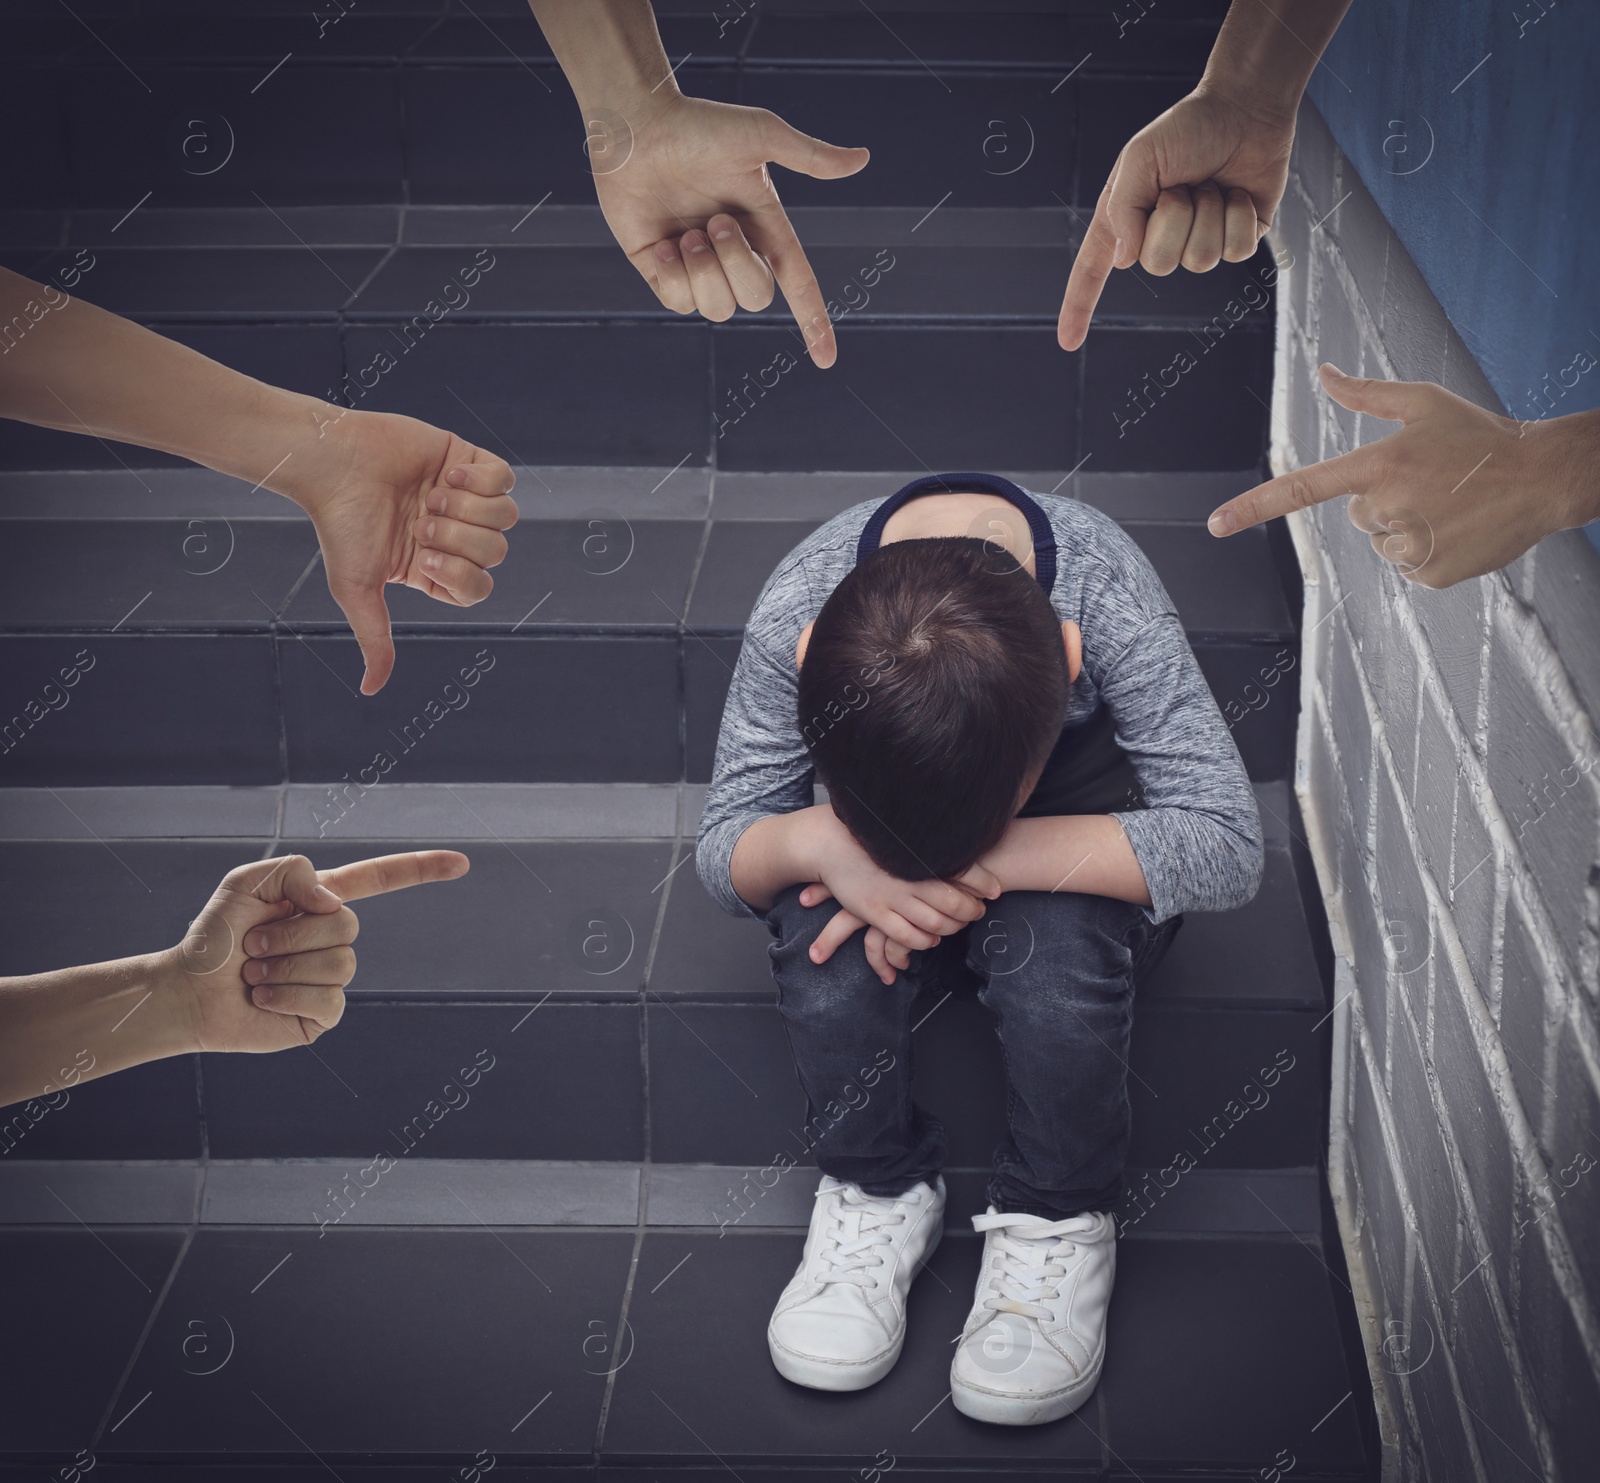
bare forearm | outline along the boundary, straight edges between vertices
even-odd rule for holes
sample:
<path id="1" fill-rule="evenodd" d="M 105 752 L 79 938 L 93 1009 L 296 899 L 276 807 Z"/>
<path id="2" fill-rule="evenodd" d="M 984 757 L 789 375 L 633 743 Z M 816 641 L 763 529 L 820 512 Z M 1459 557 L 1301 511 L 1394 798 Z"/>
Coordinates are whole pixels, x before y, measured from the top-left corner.
<path id="1" fill-rule="evenodd" d="M 111 439 L 174 454 L 253 483 L 271 479 L 268 487 L 286 493 L 291 472 L 303 475 L 311 463 L 326 459 L 328 449 L 320 433 L 339 412 L 320 401 L 264 384 L 116 315 L 0 268 L 0 325 L 14 326 L 0 357 L 0 415 L 32 424 Z"/>
<path id="2" fill-rule="evenodd" d="M 1350 0 L 1233 0 L 1207 65 L 1200 89 L 1222 94 L 1255 114 L 1291 121 L 1314 68 L 1349 7 Z"/>
<path id="3" fill-rule="evenodd" d="M 534 14 L 582 108 L 619 106 L 639 97 L 673 95 L 678 91 L 660 40 L 650 0 L 529 0 Z"/>
<path id="4" fill-rule="evenodd" d="M 997 847 L 980 862 L 999 878 L 1005 891 L 1068 891 L 1106 896 L 1142 905 L 1150 905 L 1149 889 L 1133 849 L 1117 820 L 1108 814 L 1015 819 Z"/>
<path id="5" fill-rule="evenodd" d="M 1547 478 L 1531 477 L 1529 483 L 1547 489 L 1554 506 L 1553 529 L 1572 528 L 1600 519 L 1600 408 L 1523 427 L 1524 434 L 1542 435 L 1548 454 L 1549 474 Z"/>
<path id="6" fill-rule="evenodd" d="M 174 989 L 170 954 L 154 954 L 0 980 L 0 1105 L 53 1095 L 60 1090 L 149 1061 L 197 1049 L 190 1024 Z"/>
<path id="7" fill-rule="evenodd" d="M 808 884 L 821 878 L 821 868 L 816 856 L 815 846 L 818 810 L 832 811 L 824 804 L 792 813 L 772 815 L 757 821 L 741 834 L 730 861 L 730 876 L 736 894 L 756 911 L 769 911 L 781 891 L 794 884 Z"/>

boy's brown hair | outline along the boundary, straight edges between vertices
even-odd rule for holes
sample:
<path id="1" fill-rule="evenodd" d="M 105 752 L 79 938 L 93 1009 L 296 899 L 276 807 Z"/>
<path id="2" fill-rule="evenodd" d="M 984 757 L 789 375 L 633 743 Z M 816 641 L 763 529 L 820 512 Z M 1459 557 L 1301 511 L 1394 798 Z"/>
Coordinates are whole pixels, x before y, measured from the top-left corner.
<path id="1" fill-rule="evenodd" d="M 836 812 L 877 865 L 903 879 L 951 878 L 961 873 L 998 842 L 1017 811 L 1022 783 L 1045 761 L 1060 734 L 1069 684 L 1060 620 L 1035 577 L 990 543 L 966 536 L 893 542 L 868 555 L 841 582 L 818 613 L 799 673 L 798 698 L 801 735 Z"/>

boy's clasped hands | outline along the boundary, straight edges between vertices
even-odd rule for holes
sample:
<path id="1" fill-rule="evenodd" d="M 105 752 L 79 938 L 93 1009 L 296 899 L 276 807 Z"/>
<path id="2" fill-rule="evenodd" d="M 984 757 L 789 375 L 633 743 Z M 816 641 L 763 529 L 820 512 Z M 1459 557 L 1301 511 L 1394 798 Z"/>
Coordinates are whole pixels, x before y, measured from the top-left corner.
<path id="1" fill-rule="evenodd" d="M 895 983 L 897 971 L 910 968 L 910 952 L 934 948 L 940 940 L 983 918 L 989 903 L 1007 889 L 999 876 L 981 859 L 952 880 L 903 881 L 878 866 L 828 805 L 818 805 L 793 817 L 809 837 L 818 880 L 801 891 L 800 903 L 809 908 L 836 899 L 841 907 L 822 930 L 809 952 L 812 961 L 821 964 L 857 932 L 865 928 L 864 946 L 869 965 L 886 986 Z"/>

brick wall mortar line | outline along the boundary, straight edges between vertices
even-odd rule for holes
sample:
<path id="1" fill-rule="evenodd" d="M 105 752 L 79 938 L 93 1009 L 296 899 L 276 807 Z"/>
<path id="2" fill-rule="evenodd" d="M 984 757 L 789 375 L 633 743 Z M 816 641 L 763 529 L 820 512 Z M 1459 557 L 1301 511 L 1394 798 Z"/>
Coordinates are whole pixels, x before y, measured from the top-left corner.
<path id="1" fill-rule="evenodd" d="M 1418 858 L 1415 863 L 1432 911 L 1439 919 L 1446 952 L 1467 990 L 1466 1000 L 1475 1048 L 1495 1094 L 1499 1111 L 1530 1189 L 1550 1184 L 1527 1114 L 1514 1094 L 1508 1097 L 1504 1088 L 1511 1085 L 1509 1064 L 1446 901 L 1426 864 Z M 1466 738 L 1452 707 L 1440 706 L 1453 742 L 1456 746 L 1491 839 L 1538 901 L 1546 942 L 1557 941 L 1553 925 L 1482 766 L 1478 748 L 1459 746 Z M 1569 1305 L 1596 1375 L 1600 1379 L 1600 1328 L 1578 1272 L 1564 1227 L 1557 1232 L 1549 1221 L 1541 1221 L 1542 1235 L 1565 1300 Z M 1384 721 L 1373 702 L 1367 677 L 1359 664 L 1355 667 L 1364 711 L 1373 732 L 1374 755 L 1381 758 L 1401 803 L 1407 835 L 1415 839 L 1415 820 L 1400 787 Z M 1444 694 L 1437 663 L 1406 593 L 1392 590 L 1393 610 L 1419 660 L 1419 679 L 1432 687 L 1436 696 Z M 1430 1077 L 1430 1093 L 1456 1174 L 1460 1177 L 1460 1157 L 1453 1127 Z M 1371 318 L 1337 249 L 1330 244 L 1324 249 L 1362 318 L 1371 326 Z M 1330 594 L 1337 608 L 1343 596 L 1333 555 L 1317 532 L 1317 539 L 1330 580 Z M 1476 1240 L 1487 1250 L 1475 1204 L 1468 1189 Z M 1509 1328 L 1493 1284 L 1497 1319 L 1503 1333 Z M 1550 661 L 1565 680 L 1565 671 L 1551 649 Z M 1480 680 L 1480 730 L 1486 689 Z M 1367 855 L 1373 855 L 1370 830 L 1364 830 Z M 1329 726 L 1329 740 L 1334 756 L 1342 761 Z M 1330 711 L 1325 690 L 1319 694 L 1322 710 Z M 1370 876 L 1364 883 L 1375 902 L 1374 883 Z M 1516 1366 L 1520 1386 L 1525 1386 L 1519 1357 Z M 1353 634 L 1341 615 L 1341 626 L 1353 643 Z M 1498 575 L 1490 580 L 1498 588 L 1505 580 Z M 1542 1435 L 1542 1418 L 1535 1407 L 1531 1413 L 1538 1418 Z"/>
<path id="2" fill-rule="evenodd" d="M 1433 916 L 1439 919 L 1441 940 L 1461 983 L 1475 1050 L 1496 1099 L 1496 1108 L 1529 1188 L 1548 1190 L 1551 1181 L 1525 1110 L 1516 1096 L 1504 1047 L 1473 973 L 1451 911 L 1424 860 L 1413 859 Z M 1564 1226 L 1545 1219 L 1541 1233 L 1554 1271 L 1597 1376 L 1600 1380 L 1600 1328 L 1579 1273 Z M 1445 1142 L 1453 1176 L 1464 1197 L 1463 1208 L 1478 1252 L 1492 1250 L 1466 1174 L 1448 1105 L 1440 1091 L 1431 1055 L 1425 1062 L 1431 1107 Z M 1551 1446 L 1543 1417 L 1532 1393 L 1520 1348 L 1498 1285 L 1489 1282 L 1490 1305 L 1510 1363 L 1524 1417 L 1548 1464 Z M 1382 765 L 1398 799 L 1407 836 L 1416 839 L 1415 820 L 1402 789 L 1390 746 L 1387 726 L 1376 704 L 1363 668 L 1354 666 L 1363 710 L 1371 730 L 1374 762 Z M 1343 597 L 1337 567 L 1327 558 L 1328 595 L 1342 638 L 1353 645 L 1355 638 L 1342 611 Z M 1366 830 L 1363 882 L 1373 909 L 1382 915 L 1376 880 L 1376 854 L 1370 824 Z M 1407 599 L 1395 605 L 1415 646 L 1426 642 Z M 1318 709 L 1330 714 L 1329 699 L 1318 678 L 1311 680 Z M 1343 775 L 1343 759 L 1332 732 L 1330 715 L 1327 740 Z M 1375 822 L 1378 790 L 1372 789 L 1369 816 Z M 1419 1249 L 1419 1258 L 1433 1271 L 1427 1254 Z M 1402 1164 L 1391 1163 L 1397 1181 Z M 1475 754 L 1468 765 L 1479 766 Z M 1409 1024 L 1411 1011 L 1402 1009 Z"/>
<path id="3" fill-rule="evenodd" d="M 1478 984 L 1452 914 L 1426 861 L 1418 857 L 1413 861 L 1432 911 L 1440 923 L 1440 939 L 1463 988 L 1462 997 L 1478 1055 L 1527 1186 L 1550 1197 L 1552 1182 L 1531 1123 L 1514 1089 L 1508 1056 Z M 1540 1221 L 1551 1263 L 1573 1315 L 1596 1376 L 1600 1381 L 1600 1323 L 1577 1267 L 1563 1220 Z M 1416 839 L 1415 819 L 1399 785 L 1383 719 L 1377 713 L 1364 671 L 1355 667 L 1363 705 L 1373 728 L 1373 758 L 1382 760 L 1399 803 L 1406 836 Z M 1429 1066 L 1429 1088 L 1446 1146 L 1472 1212 L 1473 1235 L 1482 1250 L 1489 1250 L 1470 1188 L 1465 1183 L 1456 1135 L 1447 1104 L 1437 1093 L 1436 1070 Z M 1378 908 L 1375 878 L 1365 882 Z M 1524 864 L 1524 881 L 1537 889 Z"/>
<path id="4" fill-rule="evenodd" d="M 1453 918 L 1424 860 L 1413 860 L 1432 914 L 1439 922 L 1439 935 L 1460 979 L 1475 1049 L 1496 1101 L 1496 1110 L 1531 1186 L 1537 1187 L 1536 1174 L 1551 1183 L 1526 1113 L 1516 1095 L 1508 1061 L 1492 1017 L 1473 976 Z M 1443 1091 L 1432 1047 L 1432 1024 L 1418 1026 L 1406 997 L 1392 992 L 1392 975 L 1386 971 L 1385 1008 L 1399 999 L 1396 1012 L 1415 1039 L 1423 1064 L 1431 1111 L 1441 1133 L 1460 1205 L 1475 1255 L 1494 1250 L 1467 1173 L 1449 1102 Z M 1486 1289 L 1528 1428 L 1541 1450 L 1541 1460 L 1551 1466 L 1551 1446 L 1544 1420 L 1533 1394 L 1522 1350 L 1499 1286 L 1486 1276 Z M 1416 838 L 1415 821 L 1402 789 L 1389 742 L 1388 729 L 1377 708 L 1365 673 L 1359 665 L 1354 667 L 1362 703 L 1371 727 L 1374 765 L 1382 767 L 1398 801 L 1407 837 Z M 1563 1293 L 1573 1307 L 1581 1332 L 1587 1316 L 1591 1332 L 1584 1339 L 1600 1337 L 1574 1262 L 1575 1291 Z M 1376 876 L 1376 840 L 1369 840 L 1370 867 L 1362 874 L 1372 907 L 1381 919 L 1382 903 Z M 1379 797 L 1377 788 L 1372 789 L 1370 809 L 1375 821 Z M 1433 1263 L 1428 1253 L 1419 1253 L 1432 1276 Z M 1338 624 L 1349 634 L 1341 611 Z M 1600 1357 L 1591 1349 L 1591 1364 Z"/>
<path id="5" fill-rule="evenodd" d="M 1406 1181 L 1399 1134 L 1387 1092 L 1377 1075 L 1377 1059 L 1369 1037 L 1363 1028 L 1356 1047 L 1366 1069 L 1378 1118 L 1379 1131 L 1398 1200 L 1412 1230 L 1417 1226 L 1417 1210 Z M 1406 1290 L 1402 1296 L 1401 1331 L 1410 1346 L 1417 1304 L 1415 1271 L 1420 1268 L 1428 1291 L 1432 1318 L 1426 1320 L 1451 1374 L 1451 1389 L 1460 1411 L 1464 1411 L 1464 1394 L 1451 1350 L 1441 1339 L 1446 1326 L 1433 1298 L 1432 1268 L 1420 1243 L 1407 1243 L 1413 1254 L 1407 1266 Z M 1476 1439 L 1476 1433 L 1466 1414 L 1459 1415 L 1478 1483 L 1489 1483 Z M 1415 1407 L 1408 1375 L 1395 1377 L 1415 1437 L 1425 1434 Z"/>

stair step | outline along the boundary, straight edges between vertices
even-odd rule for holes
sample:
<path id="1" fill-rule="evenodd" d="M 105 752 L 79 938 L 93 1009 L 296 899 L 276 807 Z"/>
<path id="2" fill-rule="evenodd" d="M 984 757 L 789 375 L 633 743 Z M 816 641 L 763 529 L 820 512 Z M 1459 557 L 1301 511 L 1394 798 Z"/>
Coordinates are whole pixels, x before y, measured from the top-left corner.
<path id="1" fill-rule="evenodd" d="M 758 66 L 863 66 L 911 71 L 930 64 L 942 70 L 1013 67 L 1028 70 L 1080 63 L 1087 74 L 1111 71 L 1200 73 L 1225 6 L 1200 0 L 1135 25 L 1114 15 L 1047 13 L 1038 5 L 1014 5 L 993 15 L 900 13 L 890 29 L 839 4 L 789 8 L 743 0 L 708 12 L 703 6 L 658 4 L 658 27 L 669 55 L 690 51 L 689 76 L 739 60 Z M 232 12 L 228 27 L 196 27 L 180 14 L 105 16 L 98 32 L 130 63 L 270 62 L 291 50 L 308 63 L 473 62 L 505 67 L 521 61 L 552 66 L 554 55 L 526 9 L 492 0 L 444 15 L 433 0 L 388 4 L 385 14 L 287 14 L 259 5 Z M 83 30 L 64 21 L 29 18 L 17 39 L 18 57 L 36 63 L 104 64 L 105 56 Z"/>
<path id="2" fill-rule="evenodd" d="M 350 15 L 323 31 L 307 15 L 202 26 L 175 15 L 110 24 L 102 38 L 50 25 L 27 34 L 6 100 L 8 121 L 30 123 L 39 149 L 6 164 L 6 197 L 33 204 L 130 205 L 129 182 L 147 182 L 165 205 L 285 204 L 534 200 L 548 190 L 554 202 L 591 202 L 592 184 L 570 90 L 525 10 L 493 17 L 458 15 L 440 26 L 408 17 Z M 770 108 L 803 130 L 872 147 L 874 163 L 860 178 L 822 183 L 785 172 L 780 187 L 787 201 L 931 205 L 948 192 L 965 204 L 1054 206 L 1063 198 L 1091 207 L 1121 141 L 1186 91 L 1208 45 L 1205 29 L 1151 18 L 1113 35 L 1116 17 L 1070 18 L 1028 44 L 1039 18 L 902 18 L 936 53 L 921 57 L 865 17 L 781 20 L 748 64 L 728 65 L 747 38 L 735 28 L 718 38 L 713 15 L 699 16 L 663 19 L 664 39 L 693 95 Z M 806 59 L 807 36 L 840 35 L 853 52 L 849 59 Z"/>
<path id="3" fill-rule="evenodd" d="M 628 1312 L 632 1359 L 619 1368 L 601 1451 L 622 1463 L 664 1469 L 710 1452 L 735 1469 L 761 1458 L 785 1464 L 859 1468 L 887 1450 L 899 1470 L 980 1468 L 987 1477 L 1002 1469 L 1100 1476 L 1106 1462 L 1141 1477 L 1196 1476 L 1198 1467 L 1259 1468 L 1290 1447 L 1305 1477 L 1360 1476 L 1359 1438 L 1349 1406 L 1312 1434 L 1323 1413 L 1349 1394 L 1328 1277 L 1314 1254 L 1290 1241 L 1126 1241 L 1119 1252 L 1119 1284 L 1110 1322 L 1107 1365 L 1096 1399 L 1086 1411 L 1052 1427 L 999 1429 L 971 1422 L 954 1411 L 947 1398 L 950 1343 L 967 1317 L 978 1249 L 974 1238 L 950 1239 L 937 1250 L 911 1297 L 907 1347 L 892 1374 L 863 1395 L 843 1397 L 798 1389 L 778 1377 L 766 1355 L 762 1319 L 794 1267 L 797 1238 L 748 1231 L 711 1244 L 694 1236 L 652 1231 L 644 1241 Z M 750 1320 L 730 1321 L 726 1294 L 749 1292 Z M 692 1367 L 682 1366 L 683 1352 L 704 1356 Z"/>
<path id="4" fill-rule="evenodd" d="M 538 988 L 528 1003 L 379 999 L 355 989 L 337 1034 L 311 1050 L 257 1058 L 173 1058 L 76 1089 L 66 1107 L 12 1116 L 0 1134 L 13 1158 L 191 1158 L 200 1154 L 200 1113 L 212 1155 L 229 1158 L 364 1157 L 458 1092 L 450 1089 L 480 1054 L 513 1073 L 481 1080 L 470 1111 L 427 1121 L 413 1137 L 441 1157 L 636 1161 L 643 1153 L 646 1103 L 640 1063 L 641 1039 L 649 1044 L 649 1122 L 655 1155 L 667 1161 L 765 1165 L 801 1138 L 805 1117 L 780 1019 L 772 1005 L 638 1002 L 638 995 L 581 999 Z M 1208 1167 L 1281 1168 L 1314 1162 L 1323 1147 L 1323 1076 L 1328 1045 L 1325 1012 L 1152 1002 L 1138 1011 L 1130 1060 L 1130 1096 L 1136 1113 L 1130 1157 L 1141 1166 L 1167 1167 L 1184 1154 Z M 953 1163 L 984 1164 L 1004 1131 L 1001 1068 L 990 1021 L 973 1000 L 919 1003 L 918 1096 L 949 1127 Z"/>
<path id="5" fill-rule="evenodd" d="M 894 488 L 912 474 L 726 475 L 672 466 L 622 469 L 523 468 L 519 489 L 530 514 L 510 534 L 511 552 L 490 598 L 472 609 L 449 609 L 399 587 L 388 592 L 400 656 L 396 679 L 377 699 L 358 696 L 359 654 L 325 588 L 310 524 L 282 500 L 266 506 L 260 493 L 232 504 L 231 482 L 182 472 L 11 474 L 0 485 L 6 508 L 28 513 L 3 520 L 20 576 L 0 601 L 0 678 L 20 709 L 4 719 L 6 780 L 14 785 L 269 784 L 282 779 L 353 780 L 383 752 L 394 780 L 701 781 L 709 776 L 717 726 L 744 622 L 767 573 L 798 540 L 835 511 Z M 1120 517 L 1167 584 L 1253 778 L 1283 777 L 1291 758 L 1298 685 L 1280 682 L 1295 664 L 1294 624 L 1268 537 L 1257 530 L 1218 543 L 1197 518 L 1254 479 L 1250 473 L 1076 474 L 1019 473 L 1031 488 L 1074 489 Z M 31 719 L 21 707 L 54 685 Z M 452 708 L 436 729 L 424 708 Z M 54 683 L 77 668 L 75 687 Z"/>
<path id="6" fill-rule="evenodd" d="M 335 321 L 403 326 L 433 306 L 433 324 L 410 327 L 415 346 L 443 325 L 601 319 L 674 321 L 588 208 L 541 208 L 536 227 L 523 206 L 503 208 L 507 222 L 481 209 L 297 210 L 295 221 L 241 210 L 141 212 L 106 242 L 112 223 L 87 214 L 40 223 L 37 243 L 19 242 L 0 253 L 6 265 L 42 282 L 77 266 L 93 303 L 134 319 L 165 324 Z M 1054 324 L 1084 219 L 1060 210 L 1016 227 L 1010 212 L 967 210 L 960 241 L 944 243 L 893 209 L 814 208 L 796 215 L 798 232 L 820 217 L 806 249 L 821 288 L 851 326 L 910 319 L 932 323 L 1019 321 Z M 1269 266 L 1271 254 L 1263 247 L 1253 259 L 1206 274 L 1156 280 L 1139 269 L 1109 282 L 1096 324 L 1201 325 L 1217 317 Z M 765 311 L 739 311 L 732 324 L 785 324 L 791 313 L 780 295 Z"/>
<path id="7" fill-rule="evenodd" d="M 1365 1477 L 1352 1378 L 1342 1352 L 1334 1283 L 1316 1247 L 1291 1238 L 1123 1240 L 1104 1376 L 1096 1396 L 1080 1415 L 1050 1427 L 997 1429 L 967 1422 L 948 1403 L 949 1346 L 967 1314 L 979 1243 L 957 1234 L 941 1245 L 911 1294 L 907 1350 L 889 1378 L 852 1397 L 801 1390 L 778 1378 L 765 1354 L 764 1318 L 799 1256 L 798 1233 L 649 1230 L 636 1256 L 633 1231 L 463 1227 L 425 1229 L 203 1227 L 186 1240 L 182 1229 L 4 1231 L 0 1251 L 32 1280 L 7 1294 L 8 1329 L 31 1356 L 0 1404 L 9 1443 L 21 1453 L 70 1455 L 89 1438 L 102 1464 L 159 1456 L 171 1468 L 202 1463 L 303 1465 L 307 1452 L 342 1474 L 410 1462 L 442 1469 L 487 1453 L 501 1465 L 602 1466 L 624 1472 L 753 1466 L 850 1472 L 885 1455 L 917 1478 L 952 1469 L 1102 1476 L 1105 1462 L 1149 1480 L 1244 1474 L 1293 1456 L 1297 1474 L 1316 1480 Z M 69 1316 L 92 1321 L 97 1340 L 89 1353 Z M 418 1354 L 450 1355 L 418 1384 Z"/>
<path id="8" fill-rule="evenodd" d="M 163 1161 L 28 1161 L 0 1164 L 0 1208 L 6 1225 L 184 1225 L 457 1226 L 477 1220 L 499 1227 L 614 1226 L 694 1227 L 724 1233 L 735 1228 L 806 1228 L 819 1176 L 808 1167 L 689 1164 L 578 1163 L 430 1158 L 394 1143 L 387 1162 L 334 1159 Z M 1321 1230 L 1320 1173 L 1311 1169 L 1129 1169 L 1129 1193 L 1118 1213 L 1126 1230 L 1146 1235 L 1273 1235 L 1285 1232 L 1317 1241 Z M 971 1232 L 971 1217 L 986 1209 L 988 1169 L 946 1168 L 948 1230 Z"/>
<path id="9" fill-rule="evenodd" d="M 296 837 L 286 827 L 327 805 L 310 790 L 73 790 L 0 792 L 0 812 L 20 837 L 0 843 L 0 889 L 18 904 L 0 972 L 28 973 L 59 965 L 63 940 L 85 961 L 168 947 L 227 868 L 265 853 L 303 851 L 324 865 L 400 848 L 459 845 L 475 859 L 468 877 L 413 896 L 365 903 L 361 965 L 339 1033 L 306 1050 L 272 1057 L 179 1057 L 73 1090 L 69 1104 L 0 1129 L 15 1159 L 197 1157 L 202 1114 L 210 1153 L 218 1158 L 368 1157 L 485 1058 L 515 1069 L 479 1078 L 470 1104 L 411 1135 L 436 1157 L 637 1161 L 649 1146 L 662 1161 L 764 1166 L 799 1136 L 805 1119 L 771 985 L 764 926 L 717 911 L 689 863 L 700 790 L 673 785 L 377 788 L 354 800 L 326 837 Z M 1278 1168 L 1314 1164 L 1322 1142 L 1322 1080 L 1329 1030 L 1324 972 L 1313 950 L 1285 785 L 1259 788 L 1268 839 L 1264 890 L 1239 912 L 1194 915 L 1140 994 L 1131 1060 L 1135 1163 L 1162 1169 L 1186 1153 L 1204 1168 Z M 966 989 L 918 1006 L 919 1095 L 950 1128 L 954 1165 L 983 1167 L 1001 1134 L 1002 1070 L 987 1015 Z M 219 837 L 218 820 L 255 823 L 261 836 Z M 78 883 L 71 900 L 38 884 L 63 878 Z M 100 904 L 88 921 L 74 905 L 86 892 Z"/>
<path id="10" fill-rule="evenodd" d="M 396 0 L 313 15 L 254 0 L 198 21 L 180 0 L 20 17 L 1 114 L 30 146 L 0 159 L 0 263 L 38 278 L 93 259 L 71 290 L 270 383 L 447 425 L 517 465 L 523 520 L 489 602 L 460 613 L 393 591 L 399 668 L 382 696 L 358 699 L 359 656 L 326 591 L 310 525 L 286 502 L 161 454 L 0 422 L 0 519 L 16 575 L 0 604 L 0 800 L 1 974 L 169 946 L 228 867 L 294 849 L 322 862 L 454 842 L 475 860 L 465 880 L 363 905 L 362 965 L 337 1034 L 278 1057 L 183 1056 L 142 1066 L 0 1119 L 0 1262 L 31 1277 L 0 1295 L 0 1326 L 30 1360 L 0 1388 L 0 1475 L 45 1474 L 85 1446 L 109 1476 L 417 1479 L 495 1467 L 507 1478 L 936 1477 L 1365 1478 L 1374 1420 L 1324 1183 L 1330 952 L 1288 783 L 1298 705 L 1296 573 L 1264 534 L 1212 542 L 1203 517 L 1259 477 L 1269 420 L 1273 277 L 1266 255 L 1204 275 L 1115 274 L 1081 353 L 1054 346 L 1059 297 L 1093 203 L 1122 141 L 1191 86 L 1226 6 L 1177 0 L 1125 13 L 1072 1 L 655 0 L 664 43 L 689 94 L 770 107 L 801 129 L 873 149 L 871 168 L 840 182 L 774 174 L 840 328 L 839 365 L 816 372 L 782 303 L 716 326 L 667 314 L 621 256 L 596 206 L 577 108 L 523 0 Z M 917 1005 L 917 1094 L 950 1128 L 948 1240 L 913 1293 L 908 1351 L 891 1377 L 859 1397 L 800 1391 L 770 1370 L 761 1328 L 795 1261 L 816 1178 L 759 922 L 718 913 L 689 860 L 729 674 L 755 594 L 778 558 L 820 521 L 936 467 L 987 467 L 1094 504 L 1120 521 L 1161 573 L 1257 786 L 1268 850 L 1261 894 L 1240 912 L 1192 917 L 1139 993 L 1128 1079 L 1135 1120 L 1106 1378 L 1079 1417 L 1045 1429 L 979 1427 L 949 1405 L 946 1357 L 968 1305 L 1004 1082 L 992 1022 L 966 987 Z"/>
<path id="11" fill-rule="evenodd" d="M 1271 340 L 1252 326 L 1202 344 L 1189 328 L 1094 328 L 1078 365 L 1032 324 L 868 323 L 850 327 L 846 362 L 825 373 L 801 359 L 797 330 L 756 320 L 718 325 L 613 318 L 585 321 L 439 322 L 405 359 L 394 326 L 329 322 L 248 324 L 152 322 L 169 337 L 260 379 L 326 399 L 348 385 L 363 409 L 397 412 L 455 429 L 515 464 L 616 462 L 667 467 L 716 459 L 729 471 L 809 470 L 822 458 L 836 467 L 890 471 L 916 458 L 925 468 L 1016 468 L 1186 472 L 1255 468 L 1264 450 Z M 173 466 L 173 461 L 49 430 L 8 423 L 0 440 L 0 467 L 19 470 Z M 548 394 L 530 398 L 527 387 L 548 385 Z M 562 366 L 561 379 L 549 385 L 550 366 Z"/>

